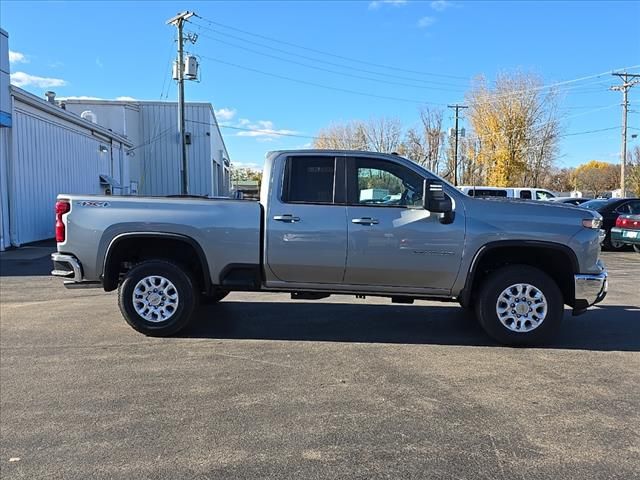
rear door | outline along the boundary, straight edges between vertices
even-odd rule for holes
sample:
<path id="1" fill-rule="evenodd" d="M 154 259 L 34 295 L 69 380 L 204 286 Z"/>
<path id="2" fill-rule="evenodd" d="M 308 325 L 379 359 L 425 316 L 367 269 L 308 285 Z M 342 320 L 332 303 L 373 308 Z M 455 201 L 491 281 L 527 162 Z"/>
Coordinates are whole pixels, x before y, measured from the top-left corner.
<path id="1" fill-rule="evenodd" d="M 347 250 L 347 229 L 344 180 L 344 159 L 331 156 L 290 156 L 273 171 L 266 223 L 266 265 L 273 275 L 271 279 L 285 282 L 339 284 L 343 279 Z"/>

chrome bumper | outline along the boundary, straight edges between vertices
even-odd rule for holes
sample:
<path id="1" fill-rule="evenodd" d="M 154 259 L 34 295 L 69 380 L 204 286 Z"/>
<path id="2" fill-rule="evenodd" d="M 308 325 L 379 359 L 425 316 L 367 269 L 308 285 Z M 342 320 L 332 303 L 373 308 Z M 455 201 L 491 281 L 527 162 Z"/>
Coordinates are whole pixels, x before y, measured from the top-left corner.
<path id="1" fill-rule="evenodd" d="M 72 255 L 57 253 L 50 254 L 55 268 L 50 272 L 52 276 L 60 277 L 65 279 L 64 286 L 67 288 L 93 288 L 102 286 L 100 282 L 95 282 L 83 281 L 82 269 L 78 260 Z"/>
<path id="2" fill-rule="evenodd" d="M 575 297 L 574 314 L 579 313 L 585 310 L 590 306 L 600 302 L 605 298 L 608 290 L 608 273 L 605 268 L 600 274 L 578 274 L 574 276 L 575 292 Z"/>

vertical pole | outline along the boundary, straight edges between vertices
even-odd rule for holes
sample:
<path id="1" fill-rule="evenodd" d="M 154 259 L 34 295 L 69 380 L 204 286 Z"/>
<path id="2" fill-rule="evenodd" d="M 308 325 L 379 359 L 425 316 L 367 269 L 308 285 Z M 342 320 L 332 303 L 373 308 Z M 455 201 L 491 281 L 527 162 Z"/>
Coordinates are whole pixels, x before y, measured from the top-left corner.
<path id="1" fill-rule="evenodd" d="M 184 53 L 183 48 L 184 44 L 183 29 L 184 22 L 195 15 L 193 12 L 185 11 L 168 20 L 166 23 L 177 27 L 178 39 L 177 79 L 178 85 L 178 126 L 181 150 L 180 170 L 181 176 L 181 194 L 188 195 L 188 172 L 187 153 L 185 131 L 185 115 L 184 92 Z"/>
<path id="2" fill-rule="evenodd" d="M 187 153 L 185 133 L 185 116 L 184 93 L 184 67 L 183 44 L 183 27 L 184 19 L 180 17 L 177 21 L 178 37 L 178 91 L 179 95 L 178 102 L 178 114 L 179 132 L 181 148 L 181 192 L 184 196 L 188 194 L 188 174 Z"/>
<path id="3" fill-rule="evenodd" d="M 625 176 L 627 148 L 627 127 L 628 105 L 628 90 L 639 83 L 640 83 L 640 74 L 629 74 L 626 72 L 621 73 L 612 73 L 613 76 L 617 76 L 623 81 L 622 85 L 610 87 L 610 90 L 619 91 L 623 91 L 622 116 L 622 137 L 621 160 L 621 168 L 620 185 L 621 195 L 624 199 L 626 195 L 626 180 Z"/>
<path id="4" fill-rule="evenodd" d="M 628 101 L 628 88 L 623 88 L 623 119 L 622 129 L 621 170 L 620 184 L 621 192 L 621 197 L 625 198 L 626 196 L 625 167 L 626 163 L 627 141 L 627 123 Z"/>
<path id="5" fill-rule="evenodd" d="M 457 104 L 455 107 L 455 130 L 454 153 L 454 161 L 453 182 L 454 186 L 457 186 L 457 181 L 458 159 L 458 125 L 459 117 L 458 115 L 459 109 Z"/>

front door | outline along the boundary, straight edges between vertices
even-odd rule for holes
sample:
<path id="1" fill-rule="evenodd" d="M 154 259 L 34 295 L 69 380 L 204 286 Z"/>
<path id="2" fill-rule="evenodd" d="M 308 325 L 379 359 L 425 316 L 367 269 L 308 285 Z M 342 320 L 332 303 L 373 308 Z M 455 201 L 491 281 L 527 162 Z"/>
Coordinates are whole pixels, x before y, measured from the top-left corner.
<path id="1" fill-rule="evenodd" d="M 448 292 L 454 284 L 461 262 L 465 225 L 463 208 L 456 208 L 453 224 L 442 224 L 438 214 L 432 214 L 422 208 L 423 176 L 401 163 L 383 159 L 353 158 L 348 160 L 347 177 L 347 200 L 348 242 L 347 263 L 344 284 L 420 288 L 440 292 Z"/>
<path id="2" fill-rule="evenodd" d="M 345 268 L 347 244 L 347 231 L 346 208 L 344 200 L 344 159 L 325 156 L 298 156 L 285 158 L 282 165 L 277 165 L 273 177 L 282 179 L 282 183 L 275 181 L 270 194 L 267 216 L 267 227 L 266 264 L 272 275 L 271 280 L 296 283 L 316 283 L 337 284 L 342 283 Z"/>

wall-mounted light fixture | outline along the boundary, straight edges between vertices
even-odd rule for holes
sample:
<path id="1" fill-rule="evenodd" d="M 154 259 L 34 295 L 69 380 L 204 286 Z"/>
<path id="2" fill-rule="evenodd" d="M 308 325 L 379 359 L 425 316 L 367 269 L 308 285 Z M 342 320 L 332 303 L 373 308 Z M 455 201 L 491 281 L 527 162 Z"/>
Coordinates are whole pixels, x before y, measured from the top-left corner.
<path id="1" fill-rule="evenodd" d="M 109 151 L 108 147 L 104 145 L 100 145 L 99 148 L 99 152 L 101 153 L 105 153 Z"/>

